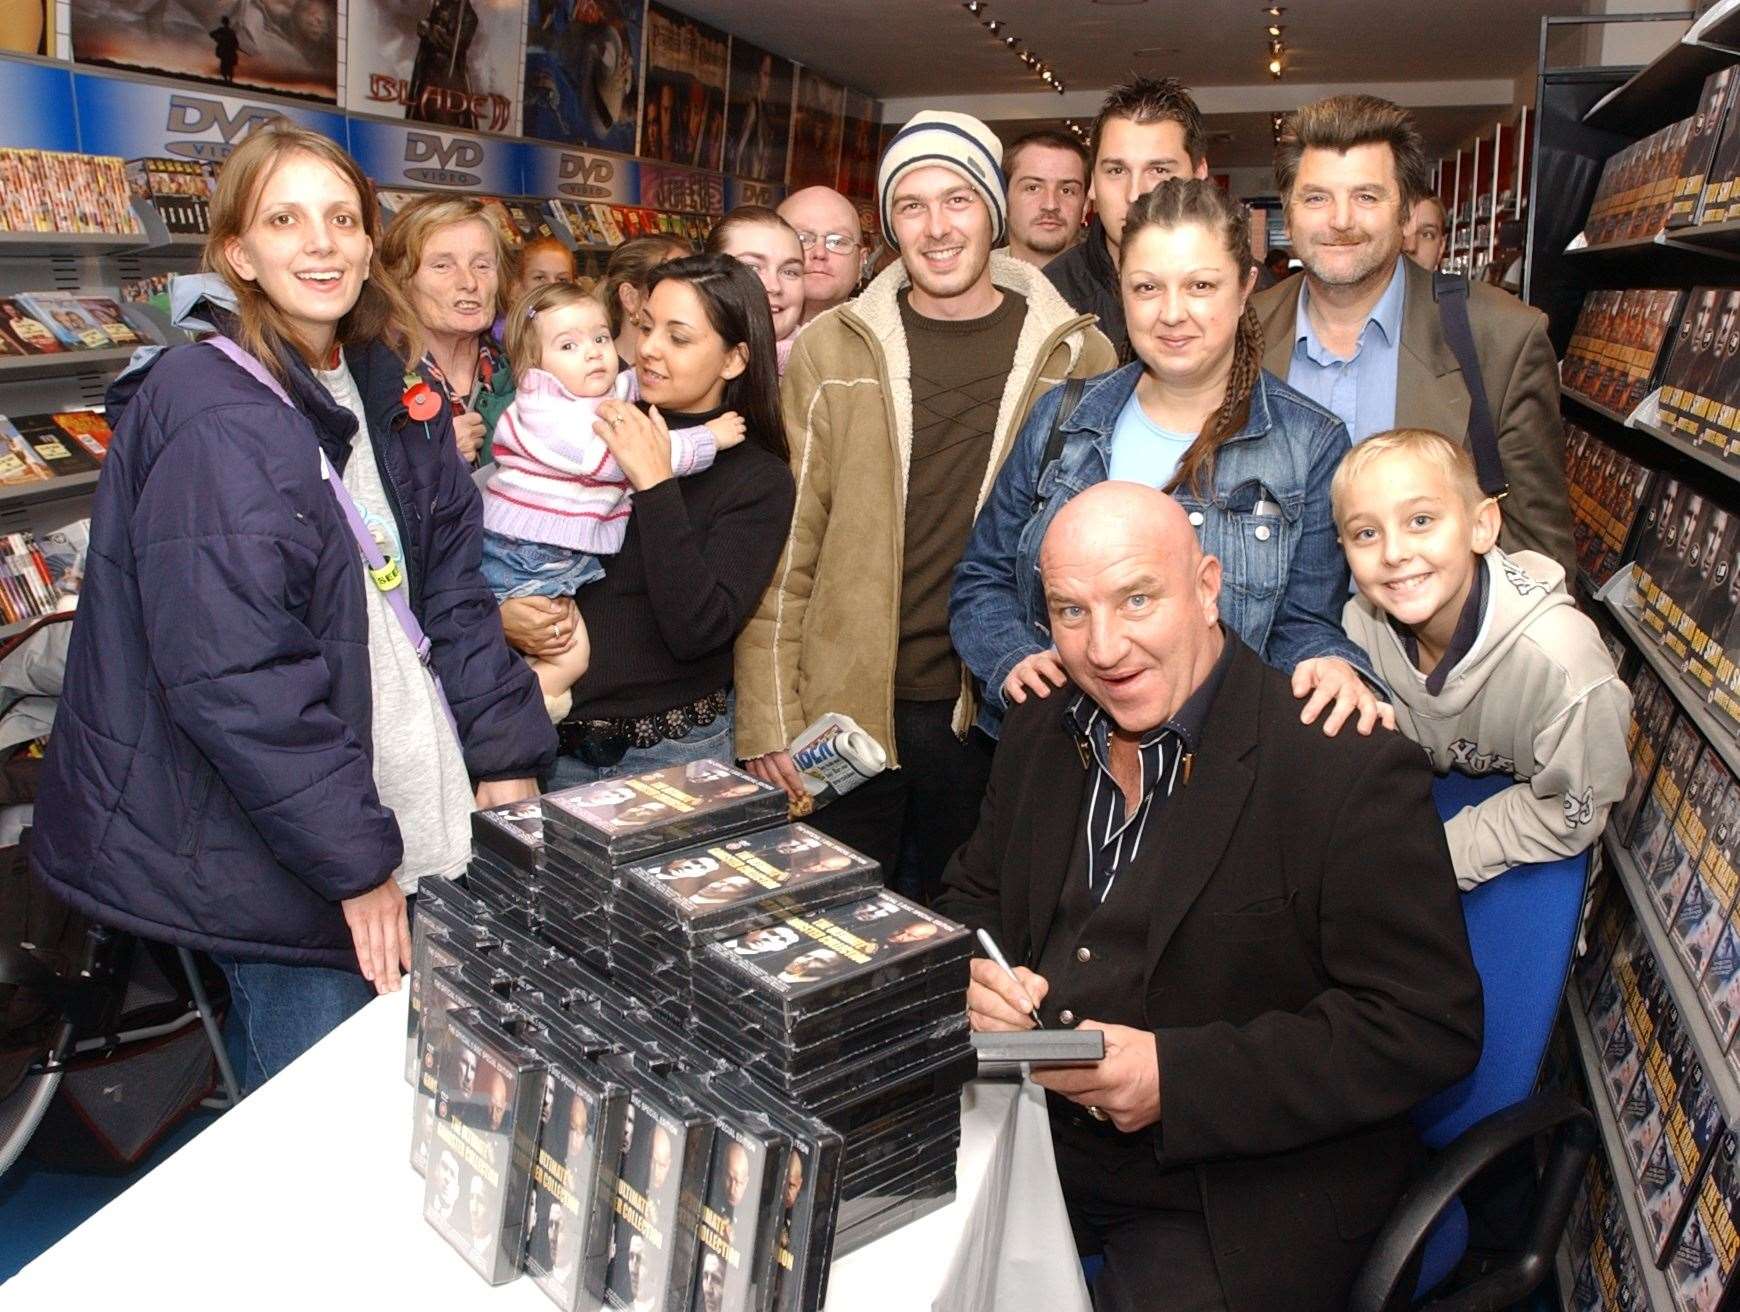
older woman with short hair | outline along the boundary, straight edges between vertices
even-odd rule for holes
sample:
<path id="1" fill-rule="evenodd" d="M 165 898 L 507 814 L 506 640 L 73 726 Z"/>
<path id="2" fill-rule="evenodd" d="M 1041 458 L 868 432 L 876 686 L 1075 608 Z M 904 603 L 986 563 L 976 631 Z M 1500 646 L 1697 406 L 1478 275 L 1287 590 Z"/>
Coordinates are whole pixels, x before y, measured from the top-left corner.
<path id="1" fill-rule="evenodd" d="M 380 256 L 384 269 L 410 303 L 427 346 L 422 362 L 450 407 L 458 450 L 469 464 L 488 464 L 494 424 L 515 396 L 512 371 L 490 330 L 505 312 L 514 253 L 489 206 L 475 197 L 431 195 L 416 199 L 395 216 L 383 235 Z"/>

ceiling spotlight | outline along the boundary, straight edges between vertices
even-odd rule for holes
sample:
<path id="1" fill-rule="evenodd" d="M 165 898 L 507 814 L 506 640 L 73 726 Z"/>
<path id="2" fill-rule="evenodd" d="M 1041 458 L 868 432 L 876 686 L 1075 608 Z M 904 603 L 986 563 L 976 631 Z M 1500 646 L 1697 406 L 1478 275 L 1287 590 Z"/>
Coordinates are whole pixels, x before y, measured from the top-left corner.
<path id="1" fill-rule="evenodd" d="M 994 35 L 998 33 L 1004 25 L 1002 20 L 993 19 L 983 20 L 983 25 Z"/>
<path id="2" fill-rule="evenodd" d="M 963 6 L 970 14 L 977 15 L 987 7 L 985 0 L 962 0 Z"/>
<path id="3" fill-rule="evenodd" d="M 1270 24 L 1267 29 L 1268 35 L 1272 38 L 1278 38 L 1282 36 L 1284 30 L 1282 26 L 1274 24 Z"/>
<path id="4" fill-rule="evenodd" d="M 1284 54 L 1285 50 L 1284 44 L 1280 39 L 1270 40 L 1269 47 L 1272 56 L 1278 57 Z"/>
<path id="5" fill-rule="evenodd" d="M 1272 58 L 1267 65 L 1271 77 L 1277 80 L 1281 78 L 1283 69 L 1281 60 L 1278 58 Z"/>
<path id="6" fill-rule="evenodd" d="M 1278 19 L 1285 13 L 1285 6 L 1275 5 L 1265 7 L 1265 11 L 1270 17 Z"/>
<path id="7" fill-rule="evenodd" d="M 1005 35 L 1002 39 L 1004 44 L 1011 49 L 1015 49 L 1019 44 L 1019 38 L 1014 35 Z"/>
<path id="8" fill-rule="evenodd" d="M 1065 85 L 1060 81 L 1054 81 L 1053 86 L 1056 92 L 1061 95 L 1065 93 Z"/>

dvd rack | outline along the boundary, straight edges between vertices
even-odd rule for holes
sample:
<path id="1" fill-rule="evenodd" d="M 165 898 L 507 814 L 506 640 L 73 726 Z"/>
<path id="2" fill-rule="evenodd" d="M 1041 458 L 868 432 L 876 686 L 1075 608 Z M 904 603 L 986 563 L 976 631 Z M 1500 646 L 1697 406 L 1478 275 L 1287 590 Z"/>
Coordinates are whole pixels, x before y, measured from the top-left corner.
<path id="1" fill-rule="evenodd" d="M 1719 696 L 1726 646 L 1724 602 L 1696 567 L 1661 542 L 1659 498 L 1675 488 L 1675 525 L 1695 501 L 1699 544 L 1711 525 L 1740 524 L 1740 454 L 1716 439 L 1717 400 L 1694 413 L 1669 374 L 1677 330 L 1693 328 L 1699 290 L 1740 288 L 1740 212 L 1731 221 L 1697 174 L 1710 94 L 1725 77 L 1736 150 L 1740 150 L 1740 122 L 1731 88 L 1740 85 L 1740 0 L 1722 0 L 1696 19 L 1683 38 L 1643 69 L 1598 69 L 1552 62 L 1563 41 L 1637 16 L 1584 16 L 1544 21 L 1534 129 L 1534 194 L 1527 215 L 1526 299 L 1547 313 L 1555 348 L 1566 355 L 1563 396 L 1584 601 L 1621 657 L 1640 709 L 1667 719 L 1653 731 L 1674 738 L 1633 752 L 1635 793 L 1616 809 L 1600 847 L 1612 917 L 1624 925 L 1643 976 L 1617 1026 L 1639 1023 L 1645 1032 L 1619 1035 L 1610 1052 L 1590 1012 L 1614 996 L 1601 944 L 1592 944 L 1567 991 L 1571 1059 L 1588 1085 L 1603 1140 L 1559 1254 L 1557 1269 L 1563 1306 L 1700 1307 L 1691 1291 L 1705 1227 L 1729 1224 L 1734 1168 L 1714 1165 L 1734 1135 L 1703 1147 L 1671 1223 L 1660 1217 L 1664 1149 L 1685 1144 L 1658 1131 L 1656 1156 L 1638 1159 L 1654 1116 L 1664 1118 L 1659 1094 L 1695 1067 L 1707 1082 L 1708 1106 L 1728 1127 L 1740 1128 L 1740 1058 L 1731 1052 L 1731 1028 L 1712 1021 L 1711 932 L 1729 933 L 1733 899 L 1725 856 L 1714 887 L 1689 847 L 1721 852 L 1705 825 L 1717 782 L 1740 776 L 1740 740 Z M 1666 342 L 1648 314 L 1679 292 Z M 1613 1067 L 1629 1041 L 1637 1071 Z M 1710 159 L 1708 182 L 1719 188 L 1722 162 Z M 1638 812 L 1653 808 L 1642 847 Z"/>

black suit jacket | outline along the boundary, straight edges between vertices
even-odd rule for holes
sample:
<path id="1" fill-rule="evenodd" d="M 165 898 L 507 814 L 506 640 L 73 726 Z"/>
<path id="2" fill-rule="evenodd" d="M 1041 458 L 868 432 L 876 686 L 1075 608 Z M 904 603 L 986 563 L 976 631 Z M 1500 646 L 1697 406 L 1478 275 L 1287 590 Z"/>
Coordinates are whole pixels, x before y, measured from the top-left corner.
<path id="1" fill-rule="evenodd" d="M 1128 883 L 1154 891 L 1146 944 L 1148 987 L 1136 1008 L 1157 1037 L 1163 1118 L 1149 1131 L 1103 1138 L 1107 1179 L 1129 1152 L 1156 1152 L 1162 1169 L 1195 1169 L 1222 1285 L 1234 1312 L 1339 1308 L 1371 1237 L 1401 1192 L 1420 1150 L 1406 1112 L 1472 1070 L 1480 1049 L 1483 1010 L 1448 851 L 1430 796 L 1430 770 L 1418 746 L 1383 729 L 1364 739 L 1348 727 L 1332 740 L 1303 724 L 1287 680 L 1237 644 L 1207 718 L 1191 779 L 1171 796 L 1135 864 L 1151 868 Z M 1014 961 L 1036 961 L 1052 924 L 1090 777 L 1063 714 L 1077 690 L 1069 686 L 1010 710 L 977 831 L 950 864 L 939 909 L 998 936 Z"/>

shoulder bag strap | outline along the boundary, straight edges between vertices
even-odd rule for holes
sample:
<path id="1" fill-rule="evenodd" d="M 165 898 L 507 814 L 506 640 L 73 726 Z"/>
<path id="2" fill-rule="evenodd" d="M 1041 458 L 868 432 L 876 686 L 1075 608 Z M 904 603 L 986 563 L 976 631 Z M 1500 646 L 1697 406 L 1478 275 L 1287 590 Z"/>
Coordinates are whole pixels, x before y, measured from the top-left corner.
<path id="1" fill-rule="evenodd" d="M 1470 401 L 1468 440 L 1482 491 L 1489 496 L 1502 499 L 1509 490 L 1499 449 L 1498 436 L 1479 365 L 1468 312 L 1469 286 L 1466 280 L 1456 274 L 1434 273 L 1433 289 L 1445 338 L 1457 360 Z"/>
<path id="2" fill-rule="evenodd" d="M 457 724 L 439 677 L 431 662 L 432 643 L 408 604 L 402 569 L 397 561 L 387 559 L 369 531 L 359 507 L 322 450 L 319 454 L 321 471 L 349 527 L 365 563 L 370 582 L 380 590 L 421 664 L 429 671 L 440 704 L 456 740 L 460 741 Z M 296 408 L 280 381 L 256 358 L 227 336 L 218 335 L 203 340 L 273 392 L 286 405 Z"/>
<path id="3" fill-rule="evenodd" d="M 1037 491 L 1038 486 L 1045 473 L 1061 456 L 1065 443 L 1064 426 L 1079 402 L 1087 381 L 1080 377 L 1069 377 L 1064 383 L 1059 407 L 1054 416 L 1040 464 L 1035 479 L 1034 509 L 1036 514 L 1043 503 Z"/>

